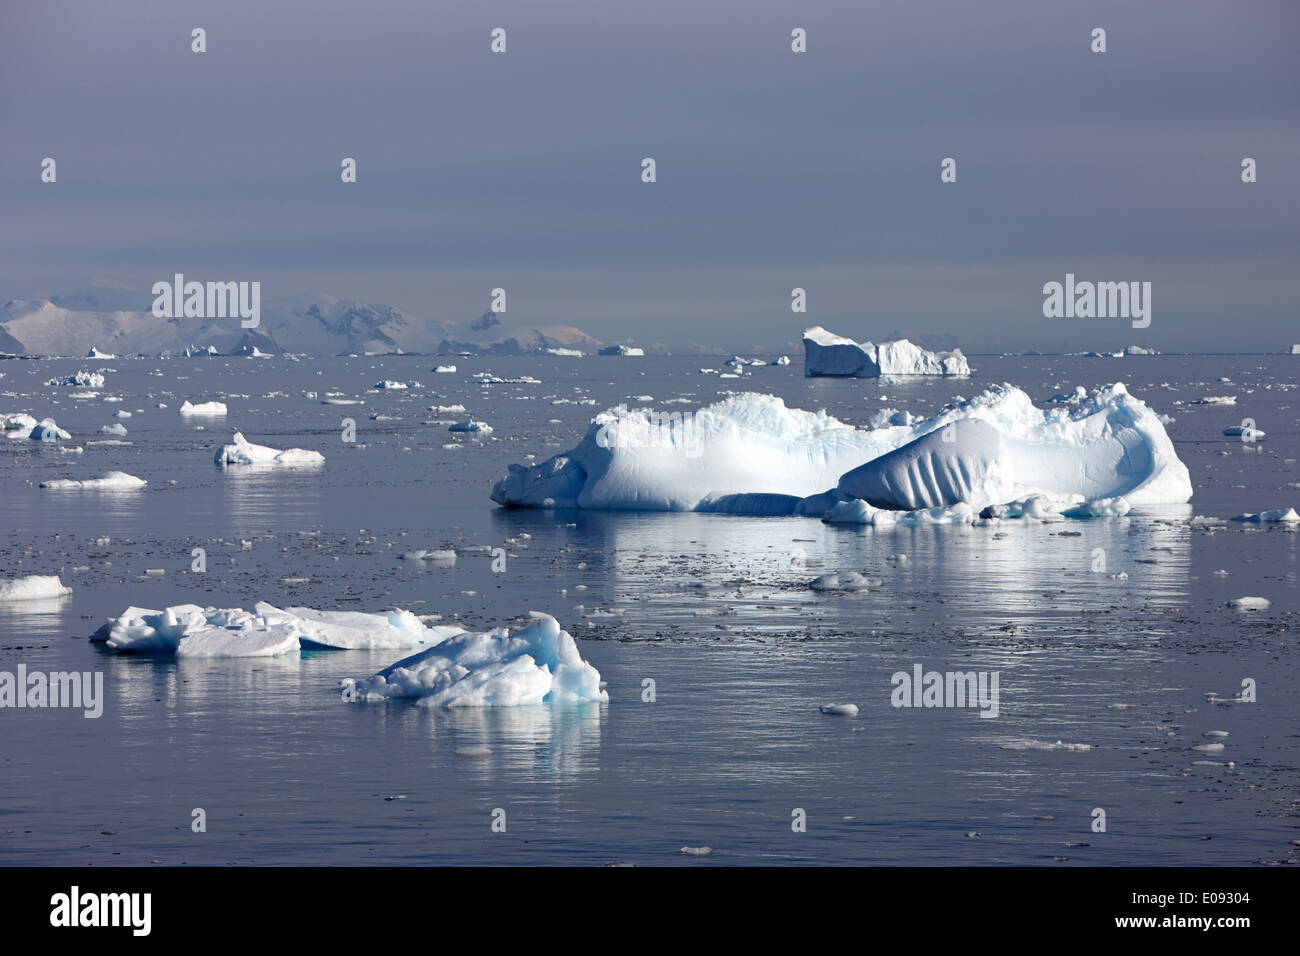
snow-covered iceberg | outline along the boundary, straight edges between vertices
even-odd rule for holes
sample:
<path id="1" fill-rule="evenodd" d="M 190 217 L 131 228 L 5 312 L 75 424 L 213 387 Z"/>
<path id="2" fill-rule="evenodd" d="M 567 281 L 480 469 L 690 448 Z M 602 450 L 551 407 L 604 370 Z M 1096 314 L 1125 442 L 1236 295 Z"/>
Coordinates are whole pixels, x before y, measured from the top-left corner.
<path id="1" fill-rule="evenodd" d="M 217 401 L 212 401 L 194 404 L 187 400 L 179 407 L 179 412 L 182 416 L 209 417 L 222 417 L 228 414 L 227 406 L 223 402 Z"/>
<path id="2" fill-rule="evenodd" d="M 51 379 L 45 382 L 45 386 L 78 386 L 96 388 L 102 388 L 105 383 L 105 376 L 100 372 L 90 372 L 83 369 L 73 374 L 59 378 Z"/>
<path id="3" fill-rule="evenodd" d="M 967 377 L 971 372 L 968 362 L 960 350 L 941 352 L 928 351 L 903 338 L 875 346 L 870 342 L 859 343 L 851 339 L 836 335 L 819 326 L 807 329 L 803 334 L 805 353 L 805 376 L 847 376 L 864 378 L 886 376 L 934 376 Z"/>
<path id="4" fill-rule="evenodd" d="M 408 698 L 425 707 L 502 706 L 537 704 L 547 701 L 580 702 L 608 702 L 598 670 L 581 658 L 574 639 L 550 616 L 532 611 L 530 623 L 513 632 L 503 627 L 484 633 L 463 632 L 396 663 L 369 678 L 345 683 L 345 695 L 349 700 L 362 701 Z"/>
<path id="5" fill-rule="evenodd" d="M 439 642 L 463 631 L 460 627 L 426 626 L 410 612 L 401 610 L 378 613 L 326 611 L 294 607 L 281 609 L 259 601 L 251 612 L 238 608 L 206 608 L 191 604 L 178 605 L 159 610 L 131 607 L 90 635 L 92 641 L 106 642 L 111 649 L 122 652 L 174 653 L 179 657 L 246 657 L 279 656 L 304 648 L 361 649 L 408 649 Z"/>
<path id="6" fill-rule="evenodd" d="M 283 450 L 248 442 L 241 433 L 236 432 L 233 437 L 233 443 L 222 446 L 215 452 L 214 459 L 218 465 L 239 464 L 310 465 L 322 464 L 325 460 L 322 454 L 314 450 L 290 449 Z"/>
<path id="7" fill-rule="evenodd" d="M 9 602 L 60 598 L 72 593 L 70 588 L 64 586 L 57 575 L 29 575 L 22 577 L 0 581 L 0 602 Z"/>
<path id="8" fill-rule="evenodd" d="M 687 415 L 620 408 L 598 414 L 578 447 L 530 467 L 516 465 L 493 487 L 492 499 L 505 506 L 714 512 L 821 517 L 841 501 L 858 499 L 885 511 L 926 511 L 962 505 L 976 510 L 1038 493 L 1070 505 L 1122 496 L 1129 505 L 1185 503 L 1193 494 L 1189 475 L 1155 413 L 1117 383 L 1040 410 L 1025 393 L 1012 385 L 994 386 L 975 398 L 949 404 L 934 417 L 864 429 L 848 425 L 826 414 L 790 409 L 778 397 L 744 393 Z"/>
<path id="9" fill-rule="evenodd" d="M 145 480 L 121 471 L 110 471 L 92 478 L 79 480 L 71 479 L 58 479 L 41 482 L 40 487 L 44 489 L 59 490 L 134 490 L 142 488 L 147 484 Z"/>

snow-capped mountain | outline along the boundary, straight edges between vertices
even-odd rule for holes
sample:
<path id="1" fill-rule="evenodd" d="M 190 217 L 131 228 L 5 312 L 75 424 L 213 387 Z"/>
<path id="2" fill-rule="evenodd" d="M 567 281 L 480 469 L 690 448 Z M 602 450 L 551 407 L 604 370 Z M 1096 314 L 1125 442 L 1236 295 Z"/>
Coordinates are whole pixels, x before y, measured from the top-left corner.
<path id="1" fill-rule="evenodd" d="M 83 356 L 93 349 L 121 356 L 214 348 L 222 354 L 249 354 L 252 347 L 263 353 L 289 352 L 322 355 L 396 352 L 521 354 L 556 347 L 594 352 L 602 343 L 580 330 L 569 326 L 529 327 L 492 313 L 462 323 L 414 316 L 391 305 L 356 301 L 318 294 L 265 303 L 258 328 L 244 329 L 239 318 L 156 317 L 151 310 L 152 299 L 141 302 L 139 296 L 122 290 L 97 288 L 38 299 L 12 299 L 0 309 L 0 353 Z"/>

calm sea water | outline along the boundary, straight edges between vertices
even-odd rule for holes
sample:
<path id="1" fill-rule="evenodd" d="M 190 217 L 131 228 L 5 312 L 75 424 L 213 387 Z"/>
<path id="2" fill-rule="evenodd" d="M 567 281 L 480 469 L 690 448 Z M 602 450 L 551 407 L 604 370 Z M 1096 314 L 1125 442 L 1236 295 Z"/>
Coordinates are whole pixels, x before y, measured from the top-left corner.
<path id="1" fill-rule="evenodd" d="M 21 440 L 0 442 L 0 577 L 57 572 L 74 593 L 61 601 L 0 605 L 0 670 L 95 670 L 105 674 L 105 716 L 91 721 L 76 711 L 0 710 L 0 864 L 546 863 L 551 864 L 1231 864 L 1293 862 L 1300 828 L 1297 650 L 1297 535 L 1284 526 L 1190 526 L 1185 520 L 1300 504 L 1300 423 L 1293 356 L 977 357 L 974 379 L 896 384 L 805 378 L 795 356 L 792 366 L 757 368 L 742 381 L 701 374 L 716 358 L 456 358 L 457 374 L 434 374 L 432 358 L 0 361 L 0 411 L 54 416 L 83 454 Z M 1012 381 L 1040 402 L 1059 391 L 1117 381 L 1176 421 L 1169 430 L 1197 488 L 1192 504 L 1108 521 L 880 530 L 831 527 L 812 519 L 499 510 L 487 494 L 507 464 L 573 447 L 595 411 L 646 395 L 707 403 L 732 391 L 760 390 L 859 424 L 886 405 L 926 414 L 991 382 Z M 256 602 L 375 612 L 395 605 L 479 628 L 510 623 L 532 609 L 554 614 L 609 683 L 609 705 L 431 712 L 400 701 L 354 706 L 340 700 L 339 679 L 369 675 L 401 656 L 395 652 L 312 652 L 274 660 L 190 661 L 110 654 L 84 640 L 109 614 L 176 603 L 250 607 Z M 923 669 L 1000 672 L 1000 713 L 891 707 L 892 673 Z M 219 470 L 211 453 L 238 428 L 254 443 L 320 449 L 328 461 L 316 471 Z M 40 480 L 94 475 L 115 468 L 149 479 L 147 491 L 122 494 L 39 491 Z M 806 585 L 818 573 L 863 570 L 885 585 L 863 594 L 814 594 Z M 456 438 L 428 407 L 459 403 L 496 430 L 487 440 Z M 98 397 L 78 400 L 45 379 L 101 366 L 112 369 Z M 176 410 L 183 399 L 227 401 L 226 421 L 182 420 Z M 454 568 L 411 566 L 403 551 L 456 547 Z M 128 409 L 126 445 L 92 445 L 117 409 Z M 1253 446 L 1221 434 L 1247 417 L 1269 436 Z M 1243 594 L 1268 597 L 1270 609 L 1245 614 L 1224 605 Z M 425 383 L 404 393 L 371 391 L 384 378 Z M 827 702 L 856 702 L 857 718 L 820 714 Z M 1257 685 L 1257 703 L 1215 701 L 1237 695 L 1246 677 Z M 482 371 L 541 383 L 481 384 L 471 376 Z M 493 574 L 489 547 L 508 550 L 506 571 Z M 190 573 L 192 548 L 206 549 L 207 573 Z M 1236 394 L 1236 406 L 1175 404 Z M 357 442 L 341 441 L 342 418 L 356 419 Z M 207 832 L 191 832 L 193 809 L 206 811 Z M 1105 810 L 1106 832 L 1092 831 L 1096 809 Z M 505 811 L 506 832 L 491 829 L 496 809 Z M 328 393 L 365 404 L 323 405 Z M 1101 548 L 1108 573 L 1092 571 Z"/>

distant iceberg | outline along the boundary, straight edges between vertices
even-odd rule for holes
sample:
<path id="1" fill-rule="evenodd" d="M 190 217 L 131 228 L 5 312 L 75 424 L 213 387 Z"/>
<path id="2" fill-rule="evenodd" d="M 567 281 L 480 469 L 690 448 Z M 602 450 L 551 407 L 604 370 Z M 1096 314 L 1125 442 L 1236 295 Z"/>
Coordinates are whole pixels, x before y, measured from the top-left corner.
<path id="1" fill-rule="evenodd" d="M 577 447 L 533 466 L 514 465 L 493 487 L 491 498 L 505 506 L 708 512 L 821 517 L 842 501 L 861 500 L 875 509 L 917 512 L 963 506 L 962 514 L 1039 493 L 1068 505 L 1121 497 L 1130 505 L 1186 503 L 1193 494 L 1189 475 L 1155 413 L 1118 383 L 1040 410 L 1022 390 L 1008 384 L 992 387 L 975 398 L 950 404 L 930 419 L 890 418 L 903 423 L 863 429 L 848 425 L 826 414 L 790 409 L 778 397 L 744 393 L 689 414 L 617 408 L 599 414 Z"/>
<path id="2" fill-rule="evenodd" d="M 322 454 L 314 450 L 294 449 L 283 450 L 248 442 L 241 433 L 236 432 L 231 443 L 218 448 L 214 456 L 215 462 L 220 465 L 238 464 L 309 465 L 321 464 L 325 460 Z"/>
<path id="3" fill-rule="evenodd" d="M 886 342 L 876 346 L 869 342 L 861 343 L 829 332 L 821 327 L 811 327 L 802 334 L 805 351 L 805 377 L 844 376 L 864 378 L 913 375 L 930 376 L 968 377 L 971 371 L 968 362 L 960 350 L 933 352 L 923 349 L 904 339 Z"/>
<path id="4" fill-rule="evenodd" d="M 340 649 L 408 649 L 436 643 L 462 632 L 462 628 L 424 625 L 413 613 L 402 610 L 374 613 L 346 611 L 324 611 L 294 607 L 283 609 L 259 601 L 251 612 L 238 608 L 216 608 L 187 604 L 168 607 L 161 610 L 131 607 L 115 618 L 111 618 L 89 638 L 93 641 L 104 642 L 114 651 L 136 653 L 173 653 L 180 657 L 249 657 L 280 656 L 306 647 Z"/>
<path id="5" fill-rule="evenodd" d="M 182 416 L 211 417 L 222 417 L 228 414 L 227 406 L 221 401 L 212 401 L 194 404 L 187 400 L 179 407 L 179 412 Z"/>
<path id="6" fill-rule="evenodd" d="M 598 355 L 603 356 L 612 356 L 643 357 L 645 353 L 643 349 L 639 347 L 615 344 L 603 347 L 598 350 Z"/>

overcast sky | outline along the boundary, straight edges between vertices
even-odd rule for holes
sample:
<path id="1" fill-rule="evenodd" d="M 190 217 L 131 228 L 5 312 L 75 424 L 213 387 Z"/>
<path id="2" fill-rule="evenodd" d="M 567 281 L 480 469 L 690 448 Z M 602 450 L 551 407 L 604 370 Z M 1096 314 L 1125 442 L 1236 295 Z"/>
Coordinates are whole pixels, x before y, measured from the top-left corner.
<path id="1" fill-rule="evenodd" d="M 182 270 L 190 279 L 261 280 L 264 299 L 315 291 L 396 305 L 415 315 L 460 321 L 485 311 L 492 287 L 506 287 L 510 317 L 533 324 L 576 324 L 602 339 L 751 346 L 789 342 L 811 323 L 865 340 L 896 332 L 973 351 L 1150 344 L 1169 350 L 1262 351 L 1300 342 L 1300 4 L 1292 0 L 1055 3 L 1038 0 L 715 2 L 341 0 L 3 0 L 0 12 L 0 299 L 39 297 L 96 283 L 137 289 L 146 308 L 152 283 Z M 1152 282 L 1152 326 L 1136 331 L 1123 319 L 1044 319 L 1042 285 L 1070 272 L 1080 279 Z M 790 289 L 807 289 L 808 315 L 791 314 Z M 342 157 L 358 160 L 358 183 L 340 182 Z M 491 28 L 507 30 L 507 53 L 489 52 Z M 940 183 L 942 158 L 957 159 L 957 183 Z M 191 28 L 207 29 L 207 53 L 191 53 Z M 808 53 L 790 52 L 792 28 L 806 28 Z M 57 159 L 57 184 L 39 182 L 45 156 Z M 1241 183 L 1241 160 L 1256 158 L 1259 182 Z M 1107 53 L 1090 52 L 1092 28 L 1106 28 Z M 658 182 L 641 183 L 641 159 L 656 159 Z"/>

